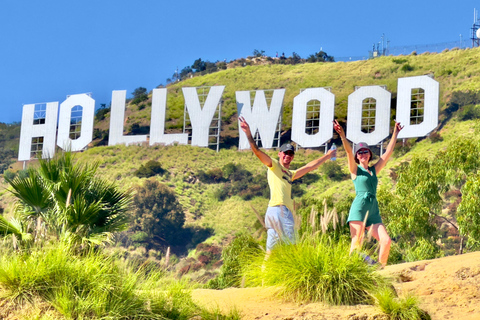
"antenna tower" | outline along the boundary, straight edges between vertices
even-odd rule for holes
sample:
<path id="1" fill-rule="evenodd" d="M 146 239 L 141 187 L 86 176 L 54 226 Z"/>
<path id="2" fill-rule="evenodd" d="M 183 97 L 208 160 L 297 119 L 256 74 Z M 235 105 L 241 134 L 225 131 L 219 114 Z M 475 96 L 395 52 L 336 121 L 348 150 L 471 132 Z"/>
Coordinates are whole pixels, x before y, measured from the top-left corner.
<path id="1" fill-rule="evenodd" d="M 473 25 L 471 29 L 472 31 L 471 33 L 472 47 L 476 47 L 480 46 L 480 21 L 478 18 L 478 12 L 474 7 L 474 21 Z"/>

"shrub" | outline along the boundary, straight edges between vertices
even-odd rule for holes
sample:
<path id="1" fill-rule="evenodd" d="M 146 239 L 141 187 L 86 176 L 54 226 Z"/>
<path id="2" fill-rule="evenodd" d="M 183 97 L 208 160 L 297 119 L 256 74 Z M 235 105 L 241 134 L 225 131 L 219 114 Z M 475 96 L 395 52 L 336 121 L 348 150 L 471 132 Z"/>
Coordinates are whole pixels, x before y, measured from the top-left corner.
<path id="1" fill-rule="evenodd" d="M 263 251 L 260 247 L 258 242 L 250 235 L 244 234 L 238 234 L 228 246 L 223 250 L 222 255 L 223 264 L 217 277 L 208 282 L 207 287 L 215 289 L 223 289 L 229 287 L 238 287 L 241 285 L 242 273 L 243 269 L 251 262 L 253 258 L 260 255 L 263 256 Z"/>
<path id="2" fill-rule="evenodd" d="M 217 262 L 221 257 L 222 251 L 220 247 L 214 245 L 202 243 L 198 245 L 196 249 L 199 254 L 198 257 L 198 261 L 202 263 L 204 265 L 211 265 Z"/>
<path id="3" fill-rule="evenodd" d="M 433 143 L 443 141 L 443 139 L 439 133 L 437 132 L 432 132 L 429 136 L 430 141 Z"/>
<path id="4" fill-rule="evenodd" d="M 225 181 L 222 170 L 219 168 L 214 168 L 206 172 L 202 170 L 200 170 L 197 174 L 199 180 L 204 183 L 218 183 L 223 182 Z"/>
<path id="5" fill-rule="evenodd" d="M 472 91 L 468 91 L 464 92 L 460 91 L 456 91 L 452 93 L 452 95 L 447 103 L 447 109 L 444 111 L 448 114 L 449 114 L 456 111 L 460 108 L 464 106 L 471 105 L 475 105 L 480 104 L 480 94 L 476 92 Z"/>
<path id="6" fill-rule="evenodd" d="M 403 65 L 400 70 L 404 72 L 406 72 L 413 71 L 414 69 L 414 67 L 407 63 Z"/>
<path id="7" fill-rule="evenodd" d="M 111 109 L 110 107 L 106 107 L 105 104 L 102 104 L 101 108 L 98 109 L 95 114 L 95 120 L 100 121 L 104 120 L 106 116 L 110 111 Z"/>
<path id="8" fill-rule="evenodd" d="M 343 238 L 338 241 L 334 241 L 326 235 L 320 236 L 305 236 L 295 245 L 289 245 L 283 244 L 276 247 L 271 253 L 267 260 L 260 256 L 250 267 L 245 274 L 247 285 L 258 285 L 262 284 L 281 287 L 281 293 L 285 298 L 299 302 L 323 302 L 334 305 L 343 305 L 363 303 L 371 303 L 371 293 L 379 286 L 386 282 L 378 273 L 373 272 L 372 266 L 367 265 L 359 255 L 349 255 L 350 239 Z"/>
<path id="9" fill-rule="evenodd" d="M 222 168 L 223 178 L 221 178 L 218 169 L 213 169 L 207 172 L 208 173 L 198 172 L 199 178 L 205 181 L 218 181 L 222 179 L 226 182 L 223 188 L 215 189 L 214 195 L 217 200 L 222 201 L 229 197 L 236 195 L 241 197 L 244 200 L 249 200 L 254 197 L 259 196 L 268 197 L 269 195 L 267 179 L 262 175 L 254 175 L 248 170 L 244 169 L 242 165 L 237 165 L 233 163 L 229 163 Z"/>
<path id="10" fill-rule="evenodd" d="M 423 238 L 418 238 L 414 246 L 412 247 L 408 247 L 405 251 L 404 260 L 408 262 L 423 260 L 432 259 L 436 258 L 439 252 L 439 248 L 437 247 L 429 241 Z"/>
<path id="11" fill-rule="evenodd" d="M 377 306 L 381 309 L 381 311 L 388 315 L 390 320 L 427 320 L 431 319 L 427 312 L 421 310 L 418 306 L 418 300 L 413 296 L 408 296 L 403 299 L 396 297 L 393 291 L 389 288 L 382 288 L 374 295 L 376 302 Z"/>
<path id="12" fill-rule="evenodd" d="M 163 270 L 145 264 L 135 269 L 127 265 L 119 266 L 112 258 L 97 251 L 92 250 L 81 256 L 71 254 L 66 248 L 60 247 L 54 248 L 44 247 L 40 249 L 35 248 L 27 254 L 2 254 L 0 266 L 0 282 L 6 296 L 20 303 L 25 301 L 40 300 L 56 310 L 66 318 L 73 319 L 101 318 L 106 319 L 186 319 L 193 318 L 199 313 L 205 313 L 206 318 L 215 318 L 194 304 L 185 282 L 168 281 Z"/>
<path id="13" fill-rule="evenodd" d="M 342 171 L 342 167 L 335 161 L 326 161 L 321 167 L 321 171 L 329 178 L 334 181 L 340 181 L 349 176 Z"/>
<path id="14" fill-rule="evenodd" d="M 6 179 L 12 180 L 16 177 L 17 173 L 13 171 L 9 170 L 5 170 L 3 174 Z"/>
<path id="15" fill-rule="evenodd" d="M 480 107 L 476 105 L 466 105 L 461 108 L 458 112 L 458 119 L 461 121 L 465 121 L 469 120 L 478 119 L 480 118 Z"/>
<path id="16" fill-rule="evenodd" d="M 141 165 L 139 169 L 137 169 L 134 173 L 135 176 L 139 178 L 148 178 L 157 175 L 162 175 L 166 172 L 165 171 L 161 166 L 160 162 L 153 160 L 149 160 L 145 165 Z"/>

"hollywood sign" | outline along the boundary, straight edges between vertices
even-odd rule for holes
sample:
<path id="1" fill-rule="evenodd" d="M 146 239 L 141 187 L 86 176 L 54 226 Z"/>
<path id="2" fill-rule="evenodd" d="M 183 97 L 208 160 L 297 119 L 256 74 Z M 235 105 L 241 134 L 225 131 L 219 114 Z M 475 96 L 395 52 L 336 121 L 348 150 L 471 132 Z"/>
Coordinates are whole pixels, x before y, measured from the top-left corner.
<path id="1" fill-rule="evenodd" d="M 35 104 L 28 104 L 23 107 L 18 161 L 31 160 L 32 139 L 43 138 L 42 153 L 43 157 L 50 157 L 54 155 L 56 146 L 73 151 L 83 150 L 92 140 L 95 108 L 95 101 L 87 94 L 70 95 L 58 108 L 58 102 L 47 102 L 43 124 L 34 124 L 35 116 Z M 397 138 L 410 138 L 426 136 L 438 126 L 439 83 L 428 76 L 398 78 L 396 120 L 405 126 Z M 378 144 L 389 136 L 390 123 L 391 93 L 381 86 L 362 86 L 349 95 L 346 133 L 348 139 L 354 143 L 363 141 L 371 145 Z M 295 97 L 293 103 L 291 140 L 303 147 L 319 147 L 328 142 L 333 136 L 333 128 L 335 95 L 324 88 L 308 88 Z M 188 144 L 188 133 L 165 134 L 165 120 L 167 96 L 167 88 L 153 89 L 152 97 L 150 135 L 124 135 L 126 90 L 112 91 L 112 97 L 108 145 L 149 143 L 149 145 L 162 144 L 168 145 L 173 143 Z M 257 90 L 252 107 L 249 91 L 236 91 L 237 114 L 244 117 L 249 124 L 252 132 L 259 131 L 263 148 L 272 148 L 279 118 L 281 114 L 285 89 L 275 89 L 269 107 L 263 90 Z M 186 107 L 191 123 L 191 146 L 208 147 L 209 128 L 222 96 L 225 86 L 214 86 L 210 88 L 205 104 L 201 106 L 196 88 L 187 87 L 182 89 Z M 318 132 L 314 134 L 306 134 L 307 104 L 313 100 L 320 101 L 321 106 Z M 368 133 L 362 132 L 362 102 L 369 98 L 375 100 L 375 123 L 373 132 Z M 423 108 L 423 121 L 418 124 L 411 124 L 412 94 L 413 89 L 422 89 L 424 93 Z M 72 116 L 72 109 L 77 106 L 82 106 L 81 131 L 78 139 L 71 139 L 69 135 Z M 249 143 L 243 131 L 239 130 L 239 149 L 249 149 Z"/>

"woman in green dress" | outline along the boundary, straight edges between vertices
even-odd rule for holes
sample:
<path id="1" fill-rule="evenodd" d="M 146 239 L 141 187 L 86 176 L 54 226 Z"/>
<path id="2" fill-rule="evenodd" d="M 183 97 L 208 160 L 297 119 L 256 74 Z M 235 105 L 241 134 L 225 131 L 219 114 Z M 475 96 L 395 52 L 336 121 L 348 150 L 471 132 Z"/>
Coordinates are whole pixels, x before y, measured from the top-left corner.
<path id="1" fill-rule="evenodd" d="M 377 186 L 378 182 L 377 175 L 385 166 L 392 154 L 394 149 L 399 131 L 403 128 L 400 124 L 396 122 L 393 134 L 384 154 L 380 156 L 378 162 L 372 166 L 368 166 L 372 156 L 372 152 L 366 143 L 362 142 L 355 145 L 354 151 L 347 140 L 343 129 L 335 119 L 334 124 L 334 128 L 340 137 L 347 155 L 348 166 L 355 188 L 356 196 L 350 209 L 348 220 L 351 237 L 351 244 L 350 253 L 361 246 L 365 229 L 370 230 L 372 235 L 379 243 L 379 261 L 383 268 L 387 263 L 391 244 L 391 240 L 383 223 L 379 213 L 378 204 L 376 197 Z"/>

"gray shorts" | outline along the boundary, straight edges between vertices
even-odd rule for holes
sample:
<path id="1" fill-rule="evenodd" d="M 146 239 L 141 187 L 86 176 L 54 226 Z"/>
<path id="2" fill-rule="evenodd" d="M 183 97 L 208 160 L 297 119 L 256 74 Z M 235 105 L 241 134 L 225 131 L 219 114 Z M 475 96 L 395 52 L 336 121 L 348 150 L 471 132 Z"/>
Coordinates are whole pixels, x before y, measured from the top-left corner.
<path id="1" fill-rule="evenodd" d="M 295 244 L 295 239 L 294 222 L 293 215 L 287 207 L 282 205 L 283 206 L 268 207 L 266 212 L 265 219 L 265 223 L 267 230 L 267 237 L 266 250 L 271 251 L 274 246 L 280 241 L 284 241 L 286 243 Z"/>

